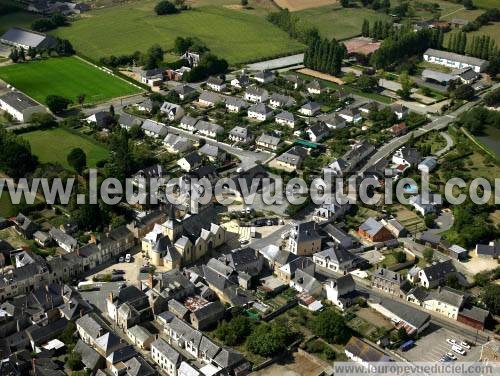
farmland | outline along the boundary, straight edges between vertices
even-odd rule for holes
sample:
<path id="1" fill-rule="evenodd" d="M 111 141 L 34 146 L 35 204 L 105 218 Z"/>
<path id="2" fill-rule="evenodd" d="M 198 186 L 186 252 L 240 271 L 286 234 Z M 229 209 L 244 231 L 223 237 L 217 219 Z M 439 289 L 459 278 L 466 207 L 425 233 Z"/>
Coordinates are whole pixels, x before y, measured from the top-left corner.
<path id="1" fill-rule="evenodd" d="M 377 12 L 366 8 L 341 8 L 337 6 L 329 6 L 325 7 L 310 9 L 295 13 L 302 19 L 312 25 L 316 26 L 322 36 L 327 38 L 346 39 L 355 36 L 360 35 L 361 31 L 361 27 L 364 19 L 368 19 L 372 23 L 376 20 L 390 20 L 390 16 L 384 13 Z"/>
<path id="2" fill-rule="evenodd" d="M 13 12 L 15 13 L 10 13 L 6 15 L 0 15 L 0 34 L 2 34 L 10 28 L 14 26 L 18 27 L 29 28 L 34 20 L 38 19 L 39 17 L 33 13 L 23 12 Z"/>
<path id="3" fill-rule="evenodd" d="M 59 163 L 68 169 L 67 156 L 72 149 L 78 147 L 85 151 L 87 158 L 87 165 L 90 167 L 95 167 L 98 161 L 105 160 L 108 156 L 108 152 L 106 148 L 90 139 L 62 128 L 55 128 L 55 129 L 35 131 L 23 134 L 22 137 L 30 143 L 32 151 L 39 159 L 42 163 Z"/>
<path id="4" fill-rule="evenodd" d="M 25 63 L 6 66 L 0 68 L 0 78 L 11 84 L 43 104 L 48 95 L 60 95 L 75 101 L 78 95 L 85 94 L 85 103 L 93 103 L 116 97 L 129 95 L 140 92 L 138 88 L 118 78 L 114 77 L 75 57 L 67 57 L 63 58 L 53 58 Z"/>
<path id="5" fill-rule="evenodd" d="M 334 4 L 339 2 L 336 0 L 275 0 L 275 2 L 279 7 L 283 9 L 287 8 L 291 11 L 297 11 L 314 8 L 320 7 Z"/>
<path id="6" fill-rule="evenodd" d="M 191 36 L 200 38 L 215 54 L 225 58 L 231 63 L 239 63 L 285 53 L 298 52 L 305 48 L 302 44 L 288 37 L 286 33 L 268 22 L 264 17 L 242 10 L 234 10 L 224 6 L 201 6 L 174 15 L 156 16 L 153 10 L 156 1 L 135 2 L 89 12 L 70 26 L 56 30 L 53 34 L 70 40 L 78 52 L 95 59 L 105 56 L 132 53 L 137 50 L 144 51 L 154 44 L 159 44 L 166 50 L 173 48 L 176 36 Z"/>

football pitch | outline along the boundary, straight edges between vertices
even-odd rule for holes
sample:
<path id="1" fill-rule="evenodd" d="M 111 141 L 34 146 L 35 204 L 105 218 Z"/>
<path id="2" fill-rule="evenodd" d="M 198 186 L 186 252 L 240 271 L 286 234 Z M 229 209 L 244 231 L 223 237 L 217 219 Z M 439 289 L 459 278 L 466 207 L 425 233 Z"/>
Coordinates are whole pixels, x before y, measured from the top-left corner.
<path id="1" fill-rule="evenodd" d="M 133 2 L 108 8 L 101 9 L 85 13 L 85 17 L 75 21 L 70 26 L 57 29 L 52 34 L 70 40 L 78 52 L 93 59 L 114 55 L 130 54 L 136 51 L 144 52 L 154 44 L 158 44 L 166 50 L 173 49 L 176 37 L 198 37 L 215 54 L 226 59 L 233 64 L 290 53 L 303 51 L 305 46 L 290 37 L 283 31 L 269 22 L 264 17 L 242 10 L 235 10 L 220 6 L 202 6 L 171 15 L 157 16 L 153 10 L 156 1 Z"/>
<path id="2" fill-rule="evenodd" d="M 85 93 L 85 103 L 97 103 L 111 98 L 129 95 L 141 92 L 139 88 L 121 79 L 111 75 L 75 57 L 60 57 L 15 64 L 0 67 L 0 78 L 43 104 L 48 95 L 59 95 L 70 99 L 76 103 L 77 96 Z"/>

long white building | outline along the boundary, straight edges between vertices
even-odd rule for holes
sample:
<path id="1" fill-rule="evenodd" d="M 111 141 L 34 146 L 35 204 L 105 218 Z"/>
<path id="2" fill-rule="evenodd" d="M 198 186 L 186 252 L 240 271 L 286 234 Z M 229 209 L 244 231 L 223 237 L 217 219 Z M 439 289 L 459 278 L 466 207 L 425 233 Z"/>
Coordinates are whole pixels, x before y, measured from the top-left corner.
<path id="1" fill-rule="evenodd" d="M 446 66 L 452 68 L 458 69 L 470 67 L 477 73 L 483 72 L 488 66 L 489 62 L 485 60 L 473 57 L 462 55 L 455 53 L 444 51 L 432 49 L 427 49 L 424 53 L 423 57 L 425 61 L 432 63 Z"/>

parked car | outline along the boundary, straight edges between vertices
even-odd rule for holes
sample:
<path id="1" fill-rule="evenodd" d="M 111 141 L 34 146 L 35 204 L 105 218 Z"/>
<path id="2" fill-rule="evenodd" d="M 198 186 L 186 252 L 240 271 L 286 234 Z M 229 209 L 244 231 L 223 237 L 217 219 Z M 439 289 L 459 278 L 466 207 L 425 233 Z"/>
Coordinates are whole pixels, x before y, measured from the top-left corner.
<path id="1" fill-rule="evenodd" d="M 460 345 L 461 347 L 466 349 L 470 349 L 472 347 L 465 341 L 461 341 Z"/>
<path id="2" fill-rule="evenodd" d="M 455 339 L 452 339 L 448 338 L 447 340 L 446 338 L 446 342 L 451 345 L 455 345 L 457 343 Z"/>
<path id="3" fill-rule="evenodd" d="M 242 239 L 239 241 L 240 245 L 245 245 L 249 243 L 249 240 L 245 239 Z"/>
<path id="4" fill-rule="evenodd" d="M 119 269 L 112 269 L 112 274 L 125 274 L 125 272 L 123 270 Z"/>
<path id="5" fill-rule="evenodd" d="M 466 351 L 458 345 L 453 345 L 452 348 L 453 351 L 459 354 L 464 356 L 466 355 Z"/>
<path id="6" fill-rule="evenodd" d="M 122 256 L 120 256 L 118 260 L 119 263 L 123 263 L 124 261 L 124 257 Z"/>
<path id="7" fill-rule="evenodd" d="M 455 360 L 459 359 L 451 352 L 447 352 L 449 353 L 446 353 L 446 356 L 451 359 L 455 361 Z"/>
<path id="8" fill-rule="evenodd" d="M 125 262 L 130 263 L 131 261 L 131 254 L 126 254 L 125 258 Z"/>

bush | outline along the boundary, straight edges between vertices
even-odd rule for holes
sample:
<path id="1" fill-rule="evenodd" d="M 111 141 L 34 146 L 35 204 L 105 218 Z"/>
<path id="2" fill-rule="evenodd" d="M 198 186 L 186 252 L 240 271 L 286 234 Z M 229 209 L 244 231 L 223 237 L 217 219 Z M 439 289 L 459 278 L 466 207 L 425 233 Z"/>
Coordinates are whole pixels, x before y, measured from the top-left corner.
<path id="1" fill-rule="evenodd" d="M 174 14 L 178 12 L 178 11 L 174 4 L 169 1 L 165 0 L 162 1 L 161 1 L 155 6 L 154 10 L 157 15 L 163 15 Z"/>
<path id="2" fill-rule="evenodd" d="M 46 101 L 45 101 L 49 109 L 55 114 L 59 114 L 61 113 L 68 108 L 68 107 L 72 102 L 71 100 L 61 96 L 57 95 L 50 95 L 46 97 Z"/>
<path id="3" fill-rule="evenodd" d="M 348 326 L 346 325 L 344 317 L 337 313 L 331 310 L 324 310 L 318 315 L 314 317 L 311 323 L 311 327 L 314 334 L 321 337 L 330 343 L 346 343 L 351 336 L 351 332 Z"/>

